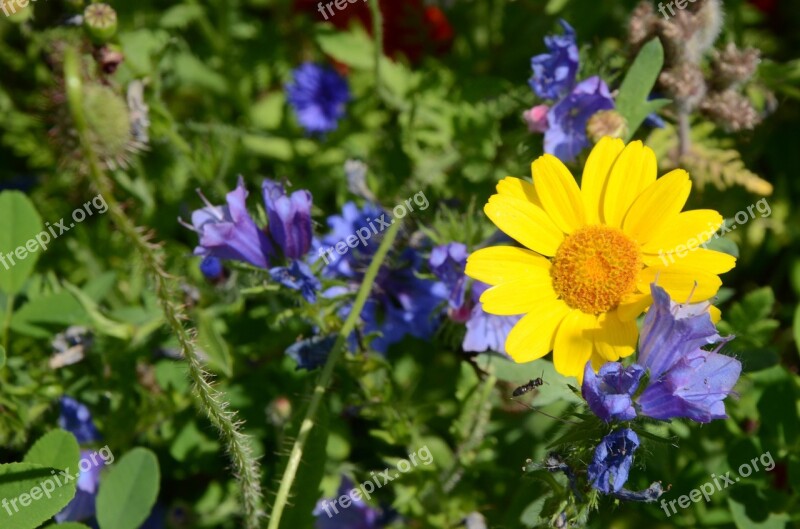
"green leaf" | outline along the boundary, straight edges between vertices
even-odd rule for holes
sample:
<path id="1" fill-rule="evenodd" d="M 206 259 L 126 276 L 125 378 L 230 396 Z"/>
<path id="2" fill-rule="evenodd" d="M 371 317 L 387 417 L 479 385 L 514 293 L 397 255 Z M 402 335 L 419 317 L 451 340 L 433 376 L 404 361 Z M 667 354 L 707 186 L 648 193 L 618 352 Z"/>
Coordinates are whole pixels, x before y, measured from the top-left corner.
<path id="1" fill-rule="evenodd" d="M 0 498 L 8 500 L 8 508 L 0 508 L 0 526 L 4 529 L 35 529 L 63 509 L 75 495 L 76 484 L 74 480 L 64 483 L 54 477 L 58 475 L 57 469 L 33 463 L 12 463 L 0 466 Z"/>
<path id="2" fill-rule="evenodd" d="M 103 479 L 97 498 L 97 519 L 101 529 L 137 529 L 148 517 L 157 499 L 160 483 L 160 474 L 158 460 L 153 452 L 144 448 L 135 448 L 124 456 Z"/>
<path id="3" fill-rule="evenodd" d="M 6 360 L 6 353 L 5 349 L 1 346 L 0 347 L 0 369 L 1 369 L 5 366 Z"/>
<path id="4" fill-rule="evenodd" d="M 42 221 L 34 205 L 26 195 L 17 191 L 5 191 L 0 194 L 0 289 L 8 294 L 16 294 L 21 290 L 24 283 L 32 272 L 42 250 L 34 237 L 43 231 Z M 37 251 L 29 252 L 28 247 L 33 248 L 31 242 L 36 243 Z M 25 256 L 21 260 L 18 256 Z"/>
<path id="5" fill-rule="evenodd" d="M 15 312 L 11 320 L 11 328 L 17 332 L 36 337 L 49 337 L 50 333 L 40 325 L 56 325 L 60 326 L 77 325 L 88 325 L 90 321 L 82 306 L 69 292 L 63 291 L 58 293 L 38 298 L 22 306 L 19 310 Z"/>
<path id="6" fill-rule="evenodd" d="M 233 373 L 233 366 L 232 357 L 228 345 L 218 327 L 222 325 L 224 326 L 223 322 L 216 320 L 209 311 L 199 310 L 196 314 L 196 319 L 198 334 L 198 344 L 208 355 L 210 368 L 217 372 L 224 374 L 227 377 L 231 377 Z"/>
<path id="7" fill-rule="evenodd" d="M 92 322 L 92 327 L 101 334 L 114 337 L 123 340 L 130 340 L 133 335 L 134 330 L 132 325 L 120 323 L 107 318 L 100 310 L 96 301 L 92 299 L 89 295 L 77 287 L 65 281 L 64 286 L 77 300 Z"/>
<path id="8" fill-rule="evenodd" d="M 742 503 L 737 502 L 732 498 L 728 498 L 728 504 L 735 523 L 738 529 L 785 529 L 787 524 L 791 518 L 787 513 L 767 513 L 766 518 L 754 520 L 748 513 L 748 506 Z M 764 508 L 758 508 L 759 512 Z"/>
<path id="9" fill-rule="evenodd" d="M 192 22 L 200 18 L 204 15 L 204 10 L 202 6 L 192 4 L 188 5 L 184 4 L 180 4 L 167 9 L 163 14 L 160 21 L 160 26 L 164 28 L 184 28 Z"/>
<path id="10" fill-rule="evenodd" d="M 90 529 L 89 527 L 83 524 L 75 522 L 67 522 L 65 523 L 48 525 L 45 529 Z"/>
<path id="11" fill-rule="evenodd" d="M 79 471 L 80 447 L 74 435 L 64 430 L 53 430 L 42 437 L 33 445 L 24 457 L 23 462 L 66 471 L 71 475 L 76 475 Z"/>
<path id="12" fill-rule="evenodd" d="M 320 24 L 316 30 L 316 40 L 323 52 L 334 59 L 355 69 L 367 69 L 374 68 L 375 60 L 375 54 L 373 41 L 363 29 L 354 29 L 347 33 L 326 24 Z"/>
<path id="13" fill-rule="evenodd" d="M 664 60 L 664 51 L 659 39 L 655 37 L 642 48 L 622 83 L 616 102 L 617 109 L 627 121 L 629 131 L 624 141 L 628 142 L 649 114 L 668 104 L 668 100 L 647 101 L 662 68 Z"/>

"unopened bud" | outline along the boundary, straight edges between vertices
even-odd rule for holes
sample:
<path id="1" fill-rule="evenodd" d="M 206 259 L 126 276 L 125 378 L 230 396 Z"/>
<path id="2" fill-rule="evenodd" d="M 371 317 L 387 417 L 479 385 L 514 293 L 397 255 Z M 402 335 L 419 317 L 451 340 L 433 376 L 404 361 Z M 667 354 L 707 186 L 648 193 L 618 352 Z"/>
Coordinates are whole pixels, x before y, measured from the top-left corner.
<path id="1" fill-rule="evenodd" d="M 628 132 L 628 127 L 625 118 L 618 112 L 614 110 L 606 110 L 595 113 L 589 120 L 587 124 L 587 134 L 592 141 L 596 143 L 603 137 L 608 136 L 614 138 L 623 138 Z"/>
<path id="2" fill-rule="evenodd" d="M 101 3 L 96 3 L 88 5 L 84 11 L 84 27 L 91 40 L 96 44 L 103 44 L 107 42 L 116 34 L 117 28 L 117 15 L 115 10 L 107 4 Z"/>

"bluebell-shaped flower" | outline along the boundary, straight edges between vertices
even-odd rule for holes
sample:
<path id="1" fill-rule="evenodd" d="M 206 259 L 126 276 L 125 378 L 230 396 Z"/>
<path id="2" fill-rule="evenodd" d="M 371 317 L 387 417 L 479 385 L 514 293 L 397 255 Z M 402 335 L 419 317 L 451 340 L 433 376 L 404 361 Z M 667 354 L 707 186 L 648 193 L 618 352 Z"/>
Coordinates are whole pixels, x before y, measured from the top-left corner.
<path id="1" fill-rule="evenodd" d="M 465 299 L 466 276 L 464 272 L 467 256 L 467 246 L 460 243 L 451 243 L 433 248 L 429 261 L 429 265 L 432 272 L 445 286 L 450 293 L 448 300 L 449 307 L 454 310 L 458 310 L 464 305 Z"/>
<path id="2" fill-rule="evenodd" d="M 626 368 L 617 362 L 609 362 L 603 365 L 595 375 L 591 362 L 587 362 L 585 369 L 582 387 L 582 394 L 593 413 L 601 419 L 607 422 L 614 420 L 626 421 L 634 419 L 637 415 L 633 405 L 632 397 L 639 385 L 644 369 L 636 364 Z"/>
<path id="3" fill-rule="evenodd" d="M 564 20 L 559 21 L 564 30 L 564 35 L 552 35 L 545 37 L 545 43 L 548 49 L 548 53 L 543 53 L 532 58 L 531 62 L 533 71 L 533 75 L 529 82 L 536 95 L 544 99 L 558 99 L 571 90 L 575 83 L 579 62 L 579 53 L 574 29 Z"/>
<path id="4" fill-rule="evenodd" d="M 60 415 L 58 420 L 58 424 L 60 428 L 73 434 L 76 438 L 79 444 L 89 444 L 100 440 L 101 436 L 94 423 L 89 409 L 83 404 L 76 400 L 67 396 L 60 398 Z"/>
<path id="5" fill-rule="evenodd" d="M 80 472 L 76 483 L 77 487 L 75 495 L 68 505 L 60 512 L 55 515 L 55 518 L 58 523 L 86 521 L 95 516 L 96 508 L 96 500 L 100 479 L 100 473 L 104 460 L 97 460 L 97 456 L 94 452 L 87 450 L 81 450 L 80 455 L 82 462 L 89 462 L 88 470 Z M 95 458 L 94 461 L 90 458 L 93 454 Z M 70 468 L 70 473 L 74 470 Z"/>
<path id="6" fill-rule="evenodd" d="M 637 363 L 648 370 L 652 381 L 657 379 L 680 360 L 699 347 L 719 342 L 721 338 L 704 306 L 678 305 L 673 302 L 665 290 L 654 283 L 651 287 L 651 292 L 654 302 L 646 316 L 639 339 L 639 349 Z"/>
<path id="7" fill-rule="evenodd" d="M 627 480 L 633 461 L 633 454 L 639 446 L 639 438 L 633 430 L 625 428 L 616 430 L 604 437 L 600 444 L 596 448 L 593 459 L 587 470 L 587 474 L 592 487 L 606 494 L 620 491 Z"/>
<path id="8" fill-rule="evenodd" d="M 383 526 L 381 522 L 381 511 L 366 504 L 361 497 L 351 497 L 350 507 L 344 508 L 338 503 L 332 503 L 342 496 L 349 495 L 356 485 L 347 477 L 343 477 L 339 488 L 336 497 L 319 500 L 313 512 L 316 517 L 315 529 L 378 529 Z"/>
<path id="9" fill-rule="evenodd" d="M 273 239 L 282 250 L 284 255 L 290 259 L 300 259 L 310 250 L 312 239 L 312 221 L 311 217 L 312 195 L 308 190 L 299 190 L 287 195 L 282 184 L 269 180 L 264 180 L 262 187 L 263 196 L 269 223 L 268 228 Z"/>
<path id="10" fill-rule="evenodd" d="M 321 283 L 306 264 L 298 260 L 294 260 L 288 267 L 276 267 L 271 269 L 270 274 L 273 280 L 288 288 L 295 290 L 300 291 L 304 299 L 310 303 L 316 303 L 317 292 L 321 287 Z"/>
<path id="11" fill-rule="evenodd" d="M 462 344 L 462 349 L 466 352 L 480 352 L 493 351 L 508 355 L 505 346 L 506 340 L 513 327 L 518 323 L 522 316 L 499 316 L 485 312 L 479 299 L 483 292 L 490 287 L 486 284 L 475 280 L 471 288 L 471 296 L 474 304 L 466 324 L 467 331 Z"/>
<path id="12" fill-rule="evenodd" d="M 269 268 L 269 259 L 274 253 L 271 243 L 265 233 L 259 229 L 246 208 L 246 199 L 248 195 L 242 178 L 240 177 L 236 189 L 227 194 L 227 206 L 213 206 L 201 193 L 200 195 L 207 207 L 192 212 L 192 226 L 185 225 L 198 233 L 200 237 L 199 244 L 194 253 L 203 256 L 212 256 L 225 260 L 236 260 L 246 262 L 261 268 Z"/>
<path id="13" fill-rule="evenodd" d="M 565 162 L 573 161 L 581 151 L 590 145 L 587 133 L 587 124 L 590 118 L 599 111 L 614 109 L 614 103 L 607 85 L 600 77 L 595 76 L 581 82 L 563 99 L 555 104 L 548 113 L 548 128 L 545 134 L 544 148 L 546 153 L 553 155 Z"/>
<path id="14" fill-rule="evenodd" d="M 317 260 L 321 258 L 325 261 L 324 274 L 328 277 L 354 279 L 365 271 L 369 264 L 373 255 L 379 246 L 382 233 L 392 221 L 382 209 L 369 203 L 360 208 L 354 202 L 348 202 L 343 206 L 341 214 L 328 217 L 327 222 L 330 232 L 315 243 L 315 251 L 310 258 Z M 358 232 L 362 235 L 367 244 L 360 243 L 353 248 L 347 246 L 346 241 L 348 237 L 355 236 Z M 336 251 L 337 245 L 346 249 L 343 254 Z"/>
<path id="15" fill-rule="evenodd" d="M 350 91 L 346 80 L 332 68 L 311 63 L 304 63 L 292 72 L 292 81 L 286 85 L 287 99 L 294 110 L 301 126 L 309 133 L 325 133 L 335 130 L 338 126 L 338 122 L 345 114 L 346 104 L 350 99 Z"/>

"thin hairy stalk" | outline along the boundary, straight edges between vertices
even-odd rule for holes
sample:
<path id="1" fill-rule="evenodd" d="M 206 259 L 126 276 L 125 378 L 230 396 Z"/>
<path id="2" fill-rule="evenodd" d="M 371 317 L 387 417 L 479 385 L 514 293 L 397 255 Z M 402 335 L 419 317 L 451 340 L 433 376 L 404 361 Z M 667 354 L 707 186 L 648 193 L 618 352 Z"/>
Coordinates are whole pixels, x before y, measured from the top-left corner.
<path id="1" fill-rule="evenodd" d="M 199 357 L 194 339 L 196 331 L 184 323 L 188 318 L 172 287 L 173 278 L 164 268 L 164 255 L 160 246 L 149 241 L 149 235 L 126 215 L 121 205 L 114 197 L 112 182 L 105 173 L 96 154 L 86 140 L 87 128 L 82 99 L 81 79 L 78 67 L 78 56 L 75 49 L 68 49 L 65 56 L 65 78 L 69 106 L 84 153 L 91 182 L 108 204 L 108 211 L 115 225 L 135 249 L 153 278 L 156 294 L 161 304 L 165 319 L 177 339 L 187 364 L 193 392 L 201 409 L 221 435 L 232 462 L 235 475 L 240 484 L 245 513 L 245 529 L 258 529 L 260 519 L 263 515 L 261 504 L 262 496 L 259 464 L 252 452 L 249 438 L 240 431 L 241 423 L 229 406 L 223 394 L 213 387 Z"/>
<path id="2" fill-rule="evenodd" d="M 286 468 L 283 474 L 270 516 L 268 529 L 278 529 L 284 509 L 287 503 L 302 457 L 305 445 L 314 425 L 314 420 L 320 404 L 329 385 L 336 365 L 343 353 L 345 341 L 354 329 L 371 290 L 379 270 L 395 239 L 401 223 L 395 222 L 387 231 L 367 271 L 350 312 L 338 335 L 316 384 L 307 410 L 300 427 L 299 432 L 291 450 Z"/>
<path id="3" fill-rule="evenodd" d="M 382 87 L 381 82 L 380 65 L 383 55 L 383 19 L 381 10 L 379 0 L 370 0 L 369 4 L 370 6 L 373 23 L 373 32 L 375 43 L 375 56 L 374 60 L 375 76 L 375 81 L 379 94 Z"/>

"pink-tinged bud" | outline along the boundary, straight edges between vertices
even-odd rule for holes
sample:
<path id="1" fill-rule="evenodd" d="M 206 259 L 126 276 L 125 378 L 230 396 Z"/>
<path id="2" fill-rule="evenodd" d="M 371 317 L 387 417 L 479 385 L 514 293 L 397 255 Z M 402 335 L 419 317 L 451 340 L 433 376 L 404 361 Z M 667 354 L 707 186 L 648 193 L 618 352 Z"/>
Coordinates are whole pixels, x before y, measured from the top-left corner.
<path id="1" fill-rule="evenodd" d="M 523 118 L 527 124 L 530 132 L 533 133 L 545 133 L 548 129 L 547 115 L 550 107 L 547 105 L 541 104 L 543 105 L 538 105 L 524 112 L 523 113 Z"/>

